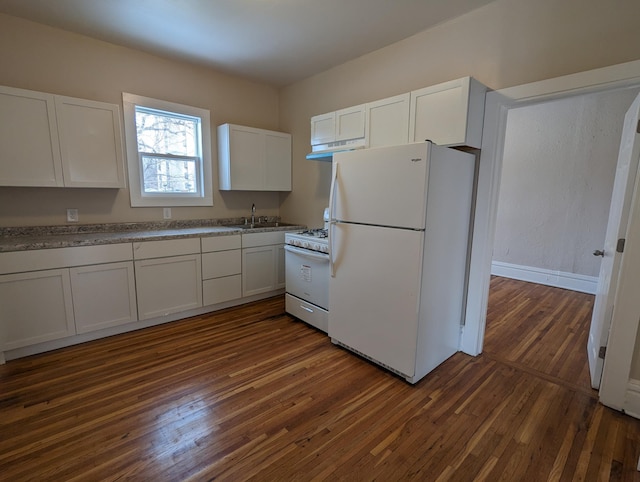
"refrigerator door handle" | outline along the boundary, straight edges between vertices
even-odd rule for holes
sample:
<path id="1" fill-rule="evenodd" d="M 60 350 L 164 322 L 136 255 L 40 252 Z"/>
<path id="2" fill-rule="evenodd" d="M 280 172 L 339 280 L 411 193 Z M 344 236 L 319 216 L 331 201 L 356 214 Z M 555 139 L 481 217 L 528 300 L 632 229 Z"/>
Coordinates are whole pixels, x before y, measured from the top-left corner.
<path id="1" fill-rule="evenodd" d="M 329 215 L 330 219 L 328 229 L 329 258 L 330 268 L 330 273 L 331 277 L 335 277 L 335 273 L 333 253 L 334 253 L 333 244 L 333 232 L 336 221 L 335 216 L 335 206 L 336 192 L 338 181 L 338 174 L 339 164 L 335 163 L 334 166 L 334 170 L 332 179 L 330 192 Z"/>

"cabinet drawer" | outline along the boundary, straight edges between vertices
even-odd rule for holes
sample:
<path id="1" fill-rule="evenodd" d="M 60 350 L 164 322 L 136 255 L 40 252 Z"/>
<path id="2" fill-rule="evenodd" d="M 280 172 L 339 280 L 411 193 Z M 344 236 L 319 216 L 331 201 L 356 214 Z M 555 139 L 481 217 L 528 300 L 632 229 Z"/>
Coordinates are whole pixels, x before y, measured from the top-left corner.
<path id="1" fill-rule="evenodd" d="M 283 231 L 270 231 L 272 232 L 267 232 L 244 234 L 242 236 L 242 247 L 247 248 L 260 246 L 264 246 L 280 244 L 284 244 L 285 232 Z"/>
<path id="2" fill-rule="evenodd" d="M 205 306 L 215 304 L 240 298 L 242 295 L 242 283 L 241 276 L 240 274 L 220 278 L 212 279 L 203 281 L 203 305 Z"/>
<path id="3" fill-rule="evenodd" d="M 290 314 L 327 333 L 328 331 L 328 312 L 314 305 L 308 303 L 286 293 L 285 300 L 285 311 Z"/>
<path id="4" fill-rule="evenodd" d="M 133 243 L 133 249 L 134 259 L 144 259 L 166 257 L 200 253 L 200 238 L 189 238 L 187 239 L 165 240 L 155 241 L 137 242 Z"/>
<path id="5" fill-rule="evenodd" d="M 237 249 L 241 248 L 241 235 L 231 235 L 229 236 L 216 236 L 201 238 L 201 248 L 203 253 L 210 252 Z"/>
<path id="6" fill-rule="evenodd" d="M 131 243 L 116 244 L 95 246 L 86 246 L 10 252 L 0 253 L 0 274 L 23 272 L 95 264 L 128 261 L 132 259 L 132 248 Z"/>
<path id="7" fill-rule="evenodd" d="M 241 273 L 241 250 L 235 250 L 225 251 L 205 253 L 202 256 L 202 273 L 203 279 L 207 279 L 216 278 L 233 275 Z"/>

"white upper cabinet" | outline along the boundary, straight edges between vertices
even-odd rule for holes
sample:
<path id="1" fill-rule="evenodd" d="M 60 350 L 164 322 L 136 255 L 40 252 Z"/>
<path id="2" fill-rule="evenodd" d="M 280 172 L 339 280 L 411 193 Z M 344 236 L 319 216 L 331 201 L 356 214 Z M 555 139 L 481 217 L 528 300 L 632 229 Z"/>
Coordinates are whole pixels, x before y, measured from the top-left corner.
<path id="1" fill-rule="evenodd" d="M 89 187 L 120 188 L 125 186 L 124 169 L 119 109 L 117 105 L 60 96 L 56 96 L 55 100 L 57 121 L 60 143 L 64 184 L 69 187 Z"/>
<path id="2" fill-rule="evenodd" d="M 5 161 L 0 167 L 0 185 L 6 186 L 77 187 L 97 187 L 118 188 L 125 187 L 124 167 L 119 110 L 117 105 L 72 98 L 0 86 L 0 153 Z"/>
<path id="3" fill-rule="evenodd" d="M 466 146 L 480 149 L 481 143 L 486 87 L 470 77 L 466 77 L 411 92 L 409 124 L 409 142 L 419 142 L 430 140 L 439 145 L 452 146 Z"/>
<path id="4" fill-rule="evenodd" d="M 270 131 L 264 131 L 264 139 L 265 161 L 264 163 L 265 190 L 270 191 L 291 191 L 292 187 L 292 169 L 291 165 L 292 153 L 291 135 L 283 133 Z"/>
<path id="5" fill-rule="evenodd" d="M 335 112 L 330 112 L 330 113 L 318 115 L 311 118 L 311 145 L 327 144 L 335 141 Z"/>
<path id="6" fill-rule="evenodd" d="M 350 107 L 336 111 L 335 134 L 335 141 L 346 141 L 354 139 L 364 138 L 365 134 L 365 105 L 360 105 L 358 106 Z"/>
<path id="7" fill-rule="evenodd" d="M 410 94 L 407 93 L 366 104 L 366 133 L 367 147 L 378 147 L 405 144 L 408 142 L 409 121 L 410 107 Z"/>
<path id="8" fill-rule="evenodd" d="M 480 148 L 483 128 L 486 87 L 471 77 L 466 77 L 403 94 L 325 114 L 311 117 L 311 139 L 312 153 L 307 155 L 307 159 L 330 159 L 333 152 L 343 149 L 368 148 L 405 144 L 430 140 L 439 145 Z"/>
<path id="9" fill-rule="evenodd" d="M 54 95 L 49 94 L 5 87 L 0 86 L 0 156 L 3 160 L 0 164 L 0 185 L 7 186 L 63 186 L 63 180 L 55 111 Z"/>
<path id="10" fill-rule="evenodd" d="M 292 183 L 291 178 L 291 134 L 230 124 L 225 124 L 218 127 L 219 186 L 221 190 L 276 191 L 290 191 Z"/>
<path id="11" fill-rule="evenodd" d="M 345 145 L 350 141 L 364 139 L 365 135 L 365 104 L 351 107 L 328 113 L 315 116 L 311 118 L 311 146 L 327 145 L 327 148 L 333 147 L 332 144 Z"/>

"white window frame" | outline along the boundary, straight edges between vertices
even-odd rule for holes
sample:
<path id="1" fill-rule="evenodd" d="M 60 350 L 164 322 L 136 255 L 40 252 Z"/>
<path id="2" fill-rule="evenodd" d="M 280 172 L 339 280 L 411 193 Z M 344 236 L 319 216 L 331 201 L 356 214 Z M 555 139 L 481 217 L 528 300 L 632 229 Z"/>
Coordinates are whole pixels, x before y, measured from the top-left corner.
<path id="1" fill-rule="evenodd" d="M 169 207 L 192 206 L 213 206 L 213 175 L 211 151 L 211 138 L 210 115 L 209 110 L 146 97 L 128 93 L 123 93 L 123 104 L 125 137 L 131 207 Z M 138 151 L 138 146 L 135 116 L 136 106 L 200 118 L 201 134 L 201 152 L 202 158 L 201 175 L 201 191 L 199 195 L 189 194 L 173 194 L 161 193 L 145 194 L 142 189 L 141 168 L 141 157 Z"/>

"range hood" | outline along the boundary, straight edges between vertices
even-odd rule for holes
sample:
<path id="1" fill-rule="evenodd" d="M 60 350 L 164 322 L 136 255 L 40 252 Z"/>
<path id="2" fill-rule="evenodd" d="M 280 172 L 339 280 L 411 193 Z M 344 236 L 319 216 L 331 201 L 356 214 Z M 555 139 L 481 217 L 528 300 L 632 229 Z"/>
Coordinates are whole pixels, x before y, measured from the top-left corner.
<path id="1" fill-rule="evenodd" d="M 351 151 L 364 148 L 364 146 L 361 147 L 345 148 L 340 149 L 312 152 L 306 155 L 306 160 L 312 160 L 327 161 L 331 162 L 334 154 L 338 152 L 342 152 Z"/>
<path id="2" fill-rule="evenodd" d="M 327 144 L 312 146 L 312 152 L 306 155 L 306 160 L 312 160 L 327 161 L 331 162 L 334 154 L 338 152 L 352 151 L 357 149 L 361 149 L 365 148 L 364 138 L 353 141 L 349 141 L 335 142 Z"/>

